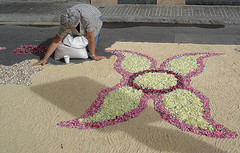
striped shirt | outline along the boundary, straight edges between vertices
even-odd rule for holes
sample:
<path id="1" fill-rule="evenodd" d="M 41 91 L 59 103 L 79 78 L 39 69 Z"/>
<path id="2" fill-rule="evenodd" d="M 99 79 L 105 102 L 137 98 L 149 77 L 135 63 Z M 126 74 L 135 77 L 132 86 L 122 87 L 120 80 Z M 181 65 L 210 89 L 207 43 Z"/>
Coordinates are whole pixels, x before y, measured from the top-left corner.
<path id="1" fill-rule="evenodd" d="M 64 38 L 67 34 L 71 34 L 75 36 L 86 36 L 87 34 L 87 32 L 92 32 L 94 29 L 94 36 L 95 36 L 100 32 L 102 25 L 102 18 L 101 20 L 102 15 L 100 11 L 95 7 L 91 5 L 87 4 L 79 4 L 74 6 L 71 8 L 76 8 L 78 11 L 80 16 L 81 21 L 79 27 L 80 31 L 79 33 L 77 29 L 65 29 L 65 28 L 60 26 L 60 28 L 57 34 L 60 38 Z"/>

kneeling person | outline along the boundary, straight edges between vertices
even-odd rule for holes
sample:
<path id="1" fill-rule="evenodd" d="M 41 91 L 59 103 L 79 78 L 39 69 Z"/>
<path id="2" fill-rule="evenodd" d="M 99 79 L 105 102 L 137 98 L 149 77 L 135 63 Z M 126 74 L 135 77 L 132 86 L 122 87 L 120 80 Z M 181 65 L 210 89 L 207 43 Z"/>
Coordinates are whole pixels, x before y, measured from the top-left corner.
<path id="1" fill-rule="evenodd" d="M 99 34 L 102 26 L 102 16 L 100 11 L 95 7 L 91 5 L 87 4 L 79 4 L 65 10 L 64 14 L 61 15 L 60 28 L 59 32 L 57 34 L 53 39 L 43 59 L 33 65 L 47 64 L 46 63 L 48 59 L 56 49 L 62 42 L 65 37 L 69 34 L 75 36 L 84 36 L 88 39 L 88 44 L 87 49 L 88 49 L 90 53 L 90 57 L 94 60 L 100 60 L 106 58 L 103 56 L 97 56 L 95 55 L 95 51 L 96 47 L 97 47 Z"/>

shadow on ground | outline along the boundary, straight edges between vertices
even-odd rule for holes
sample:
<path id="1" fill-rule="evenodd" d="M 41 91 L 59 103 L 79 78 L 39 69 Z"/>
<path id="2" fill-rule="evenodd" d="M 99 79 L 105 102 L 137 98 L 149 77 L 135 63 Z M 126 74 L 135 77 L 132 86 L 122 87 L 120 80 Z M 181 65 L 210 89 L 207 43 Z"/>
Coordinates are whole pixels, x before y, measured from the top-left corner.
<path id="1" fill-rule="evenodd" d="M 115 125 L 99 129 L 93 129 L 101 133 L 108 134 L 115 133 L 116 131 L 120 131 L 125 133 L 134 139 L 142 144 L 147 146 L 157 151 L 179 152 L 183 153 L 190 152 L 212 152 L 223 153 L 223 151 L 201 140 L 202 136 L 198 136 L 192 137 L 188 132 L 184 132 L 179 129 L 172 130 L 165 128 L 160 128 L 149 124 L 157 122 L 166 122 L 162 120 L 159 114 L 156 115 L 157 112 L 149 105 L 140 116 L 123 123 L 119 123 Z M 81 116 L 91 105 L 97 97 L 97 93 L 101 91 L 101 88 L 107 88 L 107 86 L 86 77 L 78 77 L 64 80 L 63 80 L 41 85 L 31 87 L 32 91 L 39 95 L 67 113 L 74 115 L 76 118 Z M 212 137 L 213 141 L 216 140 Z M 96 138 L 95 141 L 99 141 Z"/>

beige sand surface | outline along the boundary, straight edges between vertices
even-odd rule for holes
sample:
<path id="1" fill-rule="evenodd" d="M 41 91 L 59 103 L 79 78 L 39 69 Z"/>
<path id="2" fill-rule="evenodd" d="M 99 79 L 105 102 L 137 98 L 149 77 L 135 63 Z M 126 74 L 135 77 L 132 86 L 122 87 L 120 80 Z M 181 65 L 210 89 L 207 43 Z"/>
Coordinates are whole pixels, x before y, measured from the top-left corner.
<path id="1" fill-rule="evenodd" d="M 145 111 L 138 117 L 122 123 L 100 129 L 88 130 L 82 130 L 62 128 L 56 125 L 58 122 L 65 121 L 81 116 L 97 97 L 97 93 L 103 88 L 112 87 L 120 81 L 121 76 L 112 68 L 117 56 L 113 56 L 109 59 L 105 59 L 101 61 L 87 61 L 81 64 L 70 64 L 62 66 L 46 65 L 42 71 L 32 76 L 32 86 L 16 85 L 8 85 L 0 87 L 1 115 L 1 125 L 0 130 L 1 134 L 0 153 L 88 153 L 107 153 L 164 152 L 192 153 L 194 152 L 215 153 L 224 152 L 235 153 L 240 152 L 240 137 L 232 139 L 218 139 L 201 136 L 188 132 L 183 132 L 174 126 L 163 120 L 153 108 L 152 100 L 149 100 L 149 105 Z M 224 55 L 211 57 L 204 59 L 205 68 L 204 72 L 193 78 L 191 84 L 196 89 L 201 92 L 210 99 L 211 115 L 215 121 L 240 134 L 240 53 L 234 49 L 240 46 L 232 45 L 211 45 L 177 44 L 143 43 L 123 42 L 117 42 L 107 49 L 130 50 L 146 54 L 156 59 L 159 65 L 166 59 L 178 54 L 194 52 L 226 53 Z"/>

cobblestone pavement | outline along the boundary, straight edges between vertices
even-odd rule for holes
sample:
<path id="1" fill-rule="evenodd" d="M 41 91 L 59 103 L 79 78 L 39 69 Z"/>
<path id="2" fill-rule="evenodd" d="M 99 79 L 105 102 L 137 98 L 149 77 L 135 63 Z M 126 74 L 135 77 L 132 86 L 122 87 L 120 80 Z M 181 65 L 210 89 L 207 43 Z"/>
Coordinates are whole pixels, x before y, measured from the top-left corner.
<path id="1" fill-rule="evenodd" d="M 240 24 L 240 6 L 228 6 L 206 5 L 147 5 L 125 4 L 120 5 L 96 5 L 102 13 L 104 22 L 138 22 L 163 23 L 186 24 Z M 0 5 L 0 22 L 14 22 L 59 22 L 59 17 L 62 11 L 67 8 L 79 3 L 73 2 L 53 2 L 2 2 Z"/>
<path id="2" fill-rule="evenodd" d="M 238 24 L 240 20 L 240 7 L 236 6 L 212 6 L 188 5 L 190 6 L 182 5 L 171 5 L 167 6 L 161 5 L 122 5 L 118 6 L 109 6 L 99 7 L 105 17 L 105 21 L 108 22 L 118 21 L 122 22 L 126 21 L 133 22 L 140 22 L 167 23 L 171 23 L 204 24 Z"/>

